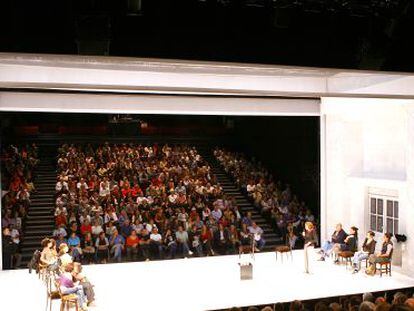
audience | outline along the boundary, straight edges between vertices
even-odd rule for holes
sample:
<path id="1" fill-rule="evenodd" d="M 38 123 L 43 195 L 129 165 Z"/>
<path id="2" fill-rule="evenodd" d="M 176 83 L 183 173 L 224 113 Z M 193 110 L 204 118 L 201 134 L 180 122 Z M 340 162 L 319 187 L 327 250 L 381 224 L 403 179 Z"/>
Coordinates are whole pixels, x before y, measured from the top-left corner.
<path id="1" fill-rule="evenodd" d="M 27 212 L 31 202 L 31 195 L 35 190 L 34 183 L 34 171 L 39 162 L 38 157 L 38 148 L 34 143 L 31 145 L 28 144 L 23 146 L 9 145 L 3 146 L 1 150 L 1 198 L 2 202 L 1 207 L 1 225 L 3 237 L 3 248 L 6 252 L 3 253 L 3 269 L 10 269 L 20 266 L 20 257 L 19 248 L 22 237 L 22 229 L 24 228 Z"/>
<path id="2" fill-rule="evenodd" d="M 204 256 L 236 253 L 241 243 L 242 217 L 234 198 L 225 195 L 208 165 L 193 147 L 185 145 L 157 145 L 113 144 L 106 143 L 94 147 L 90 144 L 84 145 L 62 145 L 59 149 L 56 188 L 55 229 L 54 236 L 57 240 L 67 239 L 71 254 L 75 261 L 96 262 L 174 258 L 178 256 Z M 265 245 L 262 229 L 249 219 L 246 231 L 249 239 L 254 235 L 258 251 Z M 93 249 L 95 254 L 91 256 Z"/>
<path id="3" fill-rule="evenodd" d="M 366 293 L 362 295 L 344 296 L 335 298 L 331 298 L 312 300 L 303 302 L 296 300 L 289 303 L 277 303 L 272 306 L 251 306 L 243 308 L 234 307 L 227 310 L 229 311 L 235 310 L 244 311 L 254 310 L 267 311 L 320 311 L 324 310 L 337 311 L 387 311 L 391 310 L 406 311 L 414 311 L 414 295 L 410 298 L 412 294 L 407 295 L 407 292 L 396 291 L 393 296 L 388 293 L 380 293 L 385 295 L 383 296 L 378 296 L 371 293 Z"/>
<path id="4" fill-rule="evenodd" d="M 282 237 L 286 237 L 286 243 L 288 243 L 294 248 L 297 241 L 293 236 L 298 237 L 303 230 L 304 223 L 308 221 L 315 222 L 315 218 L 310 210 L 306 207 L 304 202 L 299 202 L 297 197 L 293 195 L 289 185 L 282 187 L 281 183 L 276 181 L 272 174 L 259 162 L 254 159 L 249 160 L 242 154 L 216 148 L 214 152 L 215 157 L 227 173 L 232 176 L 235 182 L 248 197 L 265 218 L 269 220 Z M 252 226 L 247 218 L 247 223 L 244 218 L 242 222 Z M 260 241 L 264 244 L 264 239 Z"/>

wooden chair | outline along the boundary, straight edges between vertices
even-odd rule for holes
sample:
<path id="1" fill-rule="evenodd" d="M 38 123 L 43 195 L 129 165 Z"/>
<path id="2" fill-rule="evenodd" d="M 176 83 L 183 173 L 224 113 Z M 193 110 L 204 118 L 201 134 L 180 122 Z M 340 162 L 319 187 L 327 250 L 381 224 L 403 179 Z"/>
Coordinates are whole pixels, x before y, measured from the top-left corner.
<path id="1" fill-rule="evenodd" d="M 242 254 L 249 253 L 252 259 L 254 259 L 254 246 L 250 245 L 240 245 L 239 248 L 239 259 L 240 259 Z"/>
<path id="2" fill-rule="evenodd" d="M 292 250 L 290 247 L 290 246 L 285 245 L 275 246 L 275 252 L 276 262 L 278 259 L 278 253 L 280 253 L 281 261 L 283 264 L 283 255 L 287 256 L 285 257 L 287 258 L 289 254 L 291 259 L 293 262 L 293 257 Z"/>
<path id="3" fill-rule="evenodd" d="M 52 272 L 48 272 L 51 273 L 51 274 L 48 282 L 44 282 L 46 283 L 47 295 L 46 306 L 45 310 L 47 311 L 48 308 L 48 306 L 50 311 L 52 310 L 52 304 L 53 300 L 55 300 L 60 299 L 60 295 L 58 290 L 55 284 L 56 280 L 56 277 L 54 273 Z"/>
<path id="4" fill-rule="evenodd" d="M 385 273 L 387 275 L 392 276 L 391 271 L 392 264 L 391 263 L 391 259 L 383 262 L 377 262 L 375 267 L 376 271 L 380 270 L 380 276 L 381 278 L 383 273 Z"/>
<path id="5" fill-rule="evenodd" d="M 79 307 L 77 296 L 76 294 L 63 294 L 61 291 L 59 282 L 55 279 L 54 282 L 56 288 L 58 292 L 59 297 L 61 301 L 60 311 L 62 311 L 66 309 L 67 310 L 69 310 L 70 304 L 74 304 L 77 311 L 82 307 L 80 305 Z"/>
<path id="6" fill-rule="evenodd" d="M 337 255 L 339 260 L 342 262 L 346 261 L 345 262 L 345 267 L 347 270 L 348 262 L 351 268 L 352 266 L 352 259 L 354 255 L 354 252 L 350 251 L 340 251 Z"/>

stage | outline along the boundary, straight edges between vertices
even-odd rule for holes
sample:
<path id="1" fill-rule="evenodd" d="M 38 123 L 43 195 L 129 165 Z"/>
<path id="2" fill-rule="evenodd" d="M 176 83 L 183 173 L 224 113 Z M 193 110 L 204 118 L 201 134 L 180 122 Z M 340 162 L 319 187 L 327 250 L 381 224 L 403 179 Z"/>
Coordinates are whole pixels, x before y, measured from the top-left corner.
<path id="1" fill-rule="evenodd" d="M 342 265 L 335 265 L 329 260 L 325 262 L 316 261 L 317 256 L 312 250 L 311 274 L 304 274 L 303 250 L 293 251 L 293 261 L 284 259 L 283 264 L 280 259 L 276 262 L 274 253 L 256 253 L 253 271 L 253 280 L 240 281 L 238 256 L 226 256 L 158 261 L 85 266 L 84 271 L 95 286 L 96 296 L 96 304 L 89 310 L 117 310 L 121 307 L 133 307 L 138 310 L 171 310 L 188 311 L 221 309 L 233 306 L 243 306 L 259 304 L 271 304 L 277 302 L 288 302 L 296 299 L 303 300 L 334 296 L 412 287 L 414 286 L 414 279 L 399 273 L 398 268 L 394 268 L 392 277 L 386 276 L 367 276 L 362 272 L 354 275 Z M 2 309 L 27 310 L 36 311 L 44 310 L 46 294 L 44 285 L 33 272 L 30 276 L 27 270 L 0 271 L 0 291 L 2 295 Z M 55 301 L 52 310 L 59 310 L 59 303 Z M 244 255 L 242 260 L 246 261 L 250 256 Z"/>

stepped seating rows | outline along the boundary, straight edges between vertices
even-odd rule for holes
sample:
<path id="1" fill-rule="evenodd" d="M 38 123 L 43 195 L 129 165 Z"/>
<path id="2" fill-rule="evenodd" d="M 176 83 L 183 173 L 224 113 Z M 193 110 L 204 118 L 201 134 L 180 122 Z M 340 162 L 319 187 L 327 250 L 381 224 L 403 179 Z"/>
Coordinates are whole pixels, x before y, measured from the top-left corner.
<path id="1" fill-rule="evenodd" d="M 240 190 L 226 173 L 215 159 L 214 156 L 204 152 L 203 156 L 211 166 L 211 170 L 216 177 L 223 190 L 227 195 L 235 197 L 238 206 L 243 214 L 251 212 L 253 220 L 262 228 L 264 232 L 263 237 L 266 243 L 262 251 L 273 251 L 277 245 L 283 244 L 283 239 L 276 233 L 274 231 L 271 226 L 268 222 Z"/>
<path id="2" fill-rule="evenodd" d="M 22 256 L 21 267 L 26 267 L 32 256 L 34 251 L 40 247 L 40 243 L 43 238 L 52 234 L 54 227 L 54 217 L 53 213 L 54 209 L 54 197 L 56 178 L 55 156 L 56 148 L 40 148 L 40 162 L 36 170 L 36 182 L 35 180 L 36 192 L 32 196 L 24 230 L 24 238 L 21 243 L 21 254 Z"/>

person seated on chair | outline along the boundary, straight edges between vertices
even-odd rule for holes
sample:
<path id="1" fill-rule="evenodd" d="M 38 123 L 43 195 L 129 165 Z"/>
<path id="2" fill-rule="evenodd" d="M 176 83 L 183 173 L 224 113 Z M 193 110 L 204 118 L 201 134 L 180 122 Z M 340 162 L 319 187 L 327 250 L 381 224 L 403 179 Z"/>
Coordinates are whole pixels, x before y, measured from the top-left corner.
<path id="1" fill-rule="evenodd" d="M 343 244 L 347 235 L 347 233 L 343 230 L 342 226 L 339 222 L 336 226 L 335 230 L 332 235 L 330 241 L 325 241 L 322 246 L 320 252 L 321 252 L 321 256 L 320 261 L 324 261 L 326 257 L 329 257 L 332 251 L 335 244 Z"/>
<path id="2" fill-rule="evenodd" d="M 128 259 L 133 261 L 136 260 L 138 253 L 139 241 L 140 241 L 138 236 L 136 230 L 132 229 L 131 234 L 127 237 L 126 242 L 126 247 L 127 257 Z"/>
<path id="3" fill-rule="evenodd" d="M 64 268 L 68 264 L 73 262 L 73 259 L 71 255 L 67 253 L 69 252 L 69 248 L 67 244 L 62 243 L 59 247 L 59 250 L 58 254 L 61 268 Z"/>
<path id="4" fill-rule="evenodd" d="M 291 250 L 295 248 L 296 242 L 298 238 L 294 231 L 294 228 L 293 223 L 289 223 L 287 226 L 287 228 L 286 241 L 285 241 L 287 246 L 289 246 Z"/>
<path id="5" fill-rule="evenodd" d="M 78 263 L 74 263 L 73 266 L 74 267 L 72 273 L 73 278 L 83 287 L 84 294 L 86 295 L 87 299 L 87 305 L 90 306 L 93 302 L 95 299 L 95 293 L 93 287 L 95 286 L 91 284 L 89 280 L 82 271 L 82 265 Z"/>
<path id="6" fill-rule="evenodd" d="M 362 249 L 363 250 L 355 253 L 352 262 L 353 260 L 354 273 L 358 273 L 361 267 L 361 262 L 368 259 L 370 255 L 374 254 L 375 251 L 376 241 L 374 240 L 375 234 L 373 231 L 368 231 L 367 235 L 363 243 Z"/>
<path id="7" fill-rule="evenodd" d="M 217 231 L 214 232 L 214 244 L 216 252 L 223 255 L 227 254 L 229 250 L 230 244 L 229 237 L 229 233 L 227 229 L 220 223 Z"/>
<path id="8" fill-rule="evenodd" d="M 391 234 L 387 232 L 383 236 L 383 241 L 382 245 L 381 250 L 379 253 L 370 255 L 368 260 L 370 264 L 370 265 L 367 270 L 367 274 L 375 274 L 376 268 L 375 268 L 377 263 L 387 262 L 391 260 L 393 251 L 393 244 L 391 241 Z"/>
<path id="9" fill-rule="evenodd" d="M 63 295 L 76 294 L 76 295 L 79 307 L 80 306 L 81 310 L 87 310 L 87 299 L 84 293 L 84 291 L 82 285 L 77 285 L 73 282 L 73 278 L 72 273 L 74 269 L 74 264 L 72 263 L 65 266 L 64 272 L 63 272 L 58 279 L 60 290 Z"/>
<path id="10" fill-rule="evenodd" d="M 53 239 L 46 238 L 42 240 L 41 245 L 43 248 L 41 253 L 40 262 L 44 265 L 46 265 L 48 270 L 51 271 L 57 271 L 59 267 L 58 260 L 58 255 L 55 248 L 55 244 Z"/>
<path id="11" fill-rule="evenodd" d="M 336 243 L 333 248 L 333 252 L 337 255 L 334 262 L 337 263 L 339 262 L 338 255 L 341 252 L 347 251 L 355 253 L 358 249 L 358 230 L 359 229 L 354 226 L 353 225 L 350 229 L 350 234 L 345 238 L 344 243 Z"/>
<path id="12" fill-rule="evenodd" d="M 98 262 L 105 263 L 107 262 L 109 253 L 109 243 L 108 239 L 105 234 L 105 232 L 101 231 L 95 243 L 96 251 L 96 258 Z"/>
<path id="13" fill-rule="evenodd" d="M 80 262 L 81 260 L 82 252 L 81 245 L 81 241 L 79 237 L 76 232 L 77 231 L 73 231 L 67 241 L 67 243 L 70 249 L 72 257 L 73 257 L 74 261 Z"/>
<path id="14" fill-rule="evenodd" d="M 114 261 L 121 262 L 122 256 L 122 252 L 124 248 L 125 242 L 125 240 L 123 236 L 119 234 L 117 229 L 115 229 L 111 237 L 110 238 L 110 247 L 111 245 L 110 253 L 113 254 L 113 259 Z"/>
<path id="15" fill-rule="evenodd" d="M 256 223 L 257 222 L 252 222 L 252 224 L 249 228 L 248 226 L 248 231 L 252 234 L 255 242 L 255 251 L 257 252 L 263 249 L 264 245 L 265 245 L 265 241 L 262 237 L 263 233 L 264 233 L 263 229 L 259 227 Z"/>

